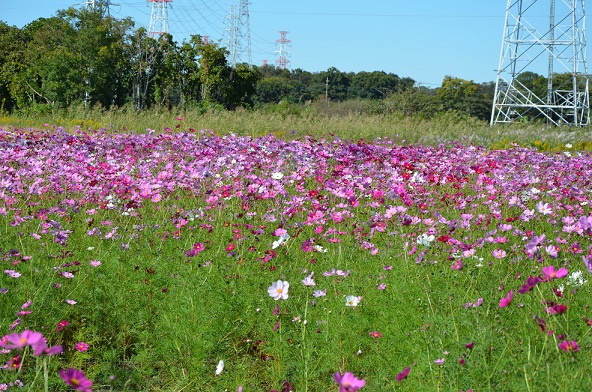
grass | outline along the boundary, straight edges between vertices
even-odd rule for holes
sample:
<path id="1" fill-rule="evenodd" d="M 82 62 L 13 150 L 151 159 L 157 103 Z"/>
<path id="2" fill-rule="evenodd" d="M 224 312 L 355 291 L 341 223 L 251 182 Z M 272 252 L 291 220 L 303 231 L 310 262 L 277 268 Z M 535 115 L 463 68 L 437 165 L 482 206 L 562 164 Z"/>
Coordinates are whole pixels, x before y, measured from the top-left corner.
<path id="1" fill-rule="evenodd" d="M 106 129 L 112 131 L 142 133 L 151 128 L 159 132 L 167 128 L 173 128 L 180 123 L 175 118 L 184 117 L 182 130 L 211 130 L 218 134 L 233 133 L 237 135 L 265 136 L 271 133 L 280 138 L 293 139 L 309 135 L 326 137 L 331 133 L 345 140 L 363 139 L 370 141 L 380 138 L 396 140 L 400 143 L 430 145 L 435 146 L 444 142 L 460 142 L 466 144 L 479 145 L 494 149 L 505 149 L 517 145 L 536 149 L 540 151 L 565 151 L 565 144 L 571 144 L 580 151 L 592 151 L 592 132 L 589 127 L 577 128 L 570 127 L 560 128 L 539 124 L 496 125 L 492 129 L 488 123 L 453 113 L 441 113 L 433 118 L 427 118 L 389 114 L 372 114 L 371 103 L 362 101 L 357 103 L 333 103 L 317 102 L 304 106 L 296 106 L 281 104 L 268 106 L 261 110 L 242 110 L 236 111 L 187 109 L 173 112 L 164 109 L 138 112 L 126 107 L 119 109 L 86 111 L 78 106 L 53 113 L 29 113 L 0 116 L 0 124 L 23 128 L 43 129 L 45 124 L 57 124 L 72 132 L 78 129 Z"/>
<path id="2" fill-rule="evenodd" d="M 591 252 L 590 229 L 564 229 L 589 215 L 589 154 L 564 146 L 584 137 L 586 130 L 560 131 L 554 136 L 570 154 L 541 153 L 521 148 L 494 151 L 472 146 L 472 140 L 495 141 L 489 128 L 439 132 L 397 130 L 391 137 L 368 117 L 321 118 L 315 123 L 304 115 L 280 117 L 247 112 L 239 114 L 226 112 L 176 120 L 170 112 L 142 117 L 126 130 L 111 117 L 108 131 L 63 130 L 43 126 L 37 131 L 6 127 L 0 133 L 0 188 L 5 207 L 0 208 L 1 272 L 0 335 L 27 330 L 42 331 L 49 345 L 63 345 L 63 354 L 38 358 L 25 349 L 0 354 L 5 363 L 21 352 L 21 368 L 0 371 L 0 385 L 20 379 L 29 391 L 43 390 L 42 361 L 46 360 L 49 391 L 68 390 L 57 371 L 70 367 L 83 370 L 98 391 L 234 391 L 241 387 L 246 391 L 338 391 L 332 374 L 349 372 L 366 381 L 365 391 L 400 390 L 591 390 L 592 380 L 587 369 L 592 358 L 589 322 L 590 276 L 581 258 Z M 529 276 L 543 277 L 542 268 L 552 265 L 569 269 L 568 278 L 541 280 L 527 293 L 517 293 Z M 283 120 L 323 129 L 315 138 L 305 138 L 299 128 L 285 139 L 258 135 L 281 131 Z M 340 137 L 366 121 L 357 135 L 375 143 L 341 141 L 325 133 L 341 126 Z M 277 280 L 290 282 L 288 299 L 275 301 L 266 291 Z M 279 229 L 285 229 L 291 238 L 275 248 Z M 577 341 L 579 351 L 560 349 L 563 341 Z M 546 239 L 529 254 L 528 245 L 545 233 Z M 362 297 L 357 307 L 346 306 L 346 296 Z M 499 303 L 512 290 L 515 294 L 509 306 L 501 308 Z M 464 144 L 442 142 L 462 134 L 467 135 Z M 142 122 L 154 121 L 156 132 L 144 132 Z M 220 135 L 200 133 L 202 121 Z M 313 271 L 314 288 L 300 282 Z M 409 376 L 398 382 L 395 376 L 410 366 Z M 77 342 L 89 343 L 87 352 L 74 349 Z M 224 120 L 229 122 L 233 137 L 222 132 Z M 30 299 L 29 314 L 15 316 Z M 553 314 L 553 304 L 566 305 L 566 311 Z M 558 245 L 558 256 L 553 257 L 547 247 Z M 499 248 L 507 253 L 500 259 L 492 254 Z M 214 374 L 220 360 L 224 361 L 224 371 Z M 326 290 L 326 296 L 313 296 L 315 290 Z M 411 119 L 396 125 L 411 128 Z M 69 324 L 59 331 L 58 324 L 65 319 Z M 16 279 L 7 270 L 22 274 Z M 254 137 L 239 136 L 253 131 Z"/>

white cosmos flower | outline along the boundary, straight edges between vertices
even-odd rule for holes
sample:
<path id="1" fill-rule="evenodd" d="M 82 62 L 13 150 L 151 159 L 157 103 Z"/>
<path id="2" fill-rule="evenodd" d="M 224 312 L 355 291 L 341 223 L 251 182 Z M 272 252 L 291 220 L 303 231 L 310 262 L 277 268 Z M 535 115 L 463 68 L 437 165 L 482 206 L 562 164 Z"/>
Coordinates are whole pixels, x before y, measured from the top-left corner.
<path id="1" fill-rule="evenodd" d="M 346 306 L 352 307 L 356 307 L 358 305 L 359 301 L 358 297 L 350 295 L 346 297 Z"/>
<path id="2" fill-rule="evenodd" d="M 275 249 L 283 244 L 287 242 L 290 237 L 290 235 L 286 233 L 287 234 L 281 234 L 283 235 L 279 236 L 278 240 L 272 242 L 272 249 Z"/>
<path id="3" fill-rule="evenodd" d="M 283 173 L 279 172 L 275 172 L 271 174 L 271 178 L 275 180 L 280 180 L 284 177 Z"/>
<path id="4" fill-rule="evenodd" d="M 216 370 L 215 374 L 217 375 L 221 374 L 224 368 L 224 361 L 222 360 L 220 360 L 216 368 Z"/>
<path id="5" fill-rule="evenodd" d="M 289 282 L 279 280 L 274 283 L 268 289 L 268 294 L 275 300 L 284 299 L 284 300 L 288 298 L 288 296 Z"/>
<path id="6" fill-rule="evenodd" d="M 433 235 L 428 235 L 424 233 L 417 237 L 417 243 L 426 246 L 430 246 L 433 241 L 435 240 L 435 236 Z"/>

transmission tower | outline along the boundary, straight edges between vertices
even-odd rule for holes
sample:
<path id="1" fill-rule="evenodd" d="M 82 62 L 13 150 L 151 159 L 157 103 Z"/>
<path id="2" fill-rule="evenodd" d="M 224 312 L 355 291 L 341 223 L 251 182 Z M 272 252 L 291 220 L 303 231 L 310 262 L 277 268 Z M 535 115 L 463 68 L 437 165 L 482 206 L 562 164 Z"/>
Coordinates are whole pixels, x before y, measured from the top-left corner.
<path id="1" fill-rule="evenodd" d="M 146 0 L 150 3 L 152 3 L 152 9 L 149 29 L 148 32 L 148 36 L 153 38 L 157 35 L 169 34 L 168 13 L 168 3 L 172 3 L 172 0 Z"/>
<path id="2" fill-rule="evenodd" d="M 238 25 L 239 35 L 241 43 L 245 43 L 244 42 L 246 38 L 247 54 L 247 62 L 250 69 L 252 66 L 252 55 L 251 40 L 250 21 L 248 5 L 248 0 L 240 0 L 239 11 Z"/>
<path id="3" fill-rule="evenodd" d="M 227 17 L 229 26 L 225 29 L 227 33 L 227 48 L 230 54 L 230 58 L 229 61 L 232 67 L 235 67 L 237 63 L 246 61 L 251 69 L 252 65 L 251 37 L 250 28 L 250 22 L 248 6 L 248 0 L 240 0 L 240 2 L 237 13 L 236 6 L 229 6 L 230 11 Z"/>
<path id="4" fill-rule="evenodd" d="M 286 38 L 288 31 L 280 31 L 280 39 L 274 41 L 279 45 L 279 49 L 275 52 L 279 54 L 279 58 L 276 61 L 278 68 L 282 69 L 286 69 L 290 61 L 286 59 L 289 54 L 287 47 L 290 45 L 291 41 Z"/>
<path id="5" fill-rule="evenodd" d="M 229 6 L 230 11 L 228 16 L 226 17 L 229 21 L 229 26 L 225 29 L 227 33 L 227 48 L 229 52 L 229 61 L 231 66 L 235 67 L 237 63 L 238 54 L 239 50 L 239 35 L 238 22 L 235 5 Z"/>
<path id="6" fill-rule="evenodd" d="M 525 120 L 544 119 L 548 124 L 582 126 L 590 124 L 590 114 L 586 49 L 584 0 L 508 0 L 506 11 L 504 30 L 490 125 Z M 537 74 L 546 75 L 546 84 L 538 85 L 532 82 L 532 77 Z"/>
<path id="7" fill-rule="evenodd" d="M 98 11 L 104 16 L 110 16 L 110 5 L 112 5 L 110 1 L 111 0 L 87 0 L 84 4 L 84 6 L 87 10 L 92 11 Z"/>

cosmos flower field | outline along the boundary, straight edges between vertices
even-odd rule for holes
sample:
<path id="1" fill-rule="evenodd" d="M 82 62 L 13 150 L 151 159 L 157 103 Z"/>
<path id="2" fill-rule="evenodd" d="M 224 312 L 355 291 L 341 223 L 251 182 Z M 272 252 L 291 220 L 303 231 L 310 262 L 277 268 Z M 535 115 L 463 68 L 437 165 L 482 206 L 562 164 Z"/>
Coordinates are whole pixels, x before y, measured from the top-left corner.
<path id="1" fill-rule="evenodd" d="M 284 140 L 271 136 L 255 138 L 202 131 L 181 132 L 148 130 L 140 134 L 99 131 L 66 132 L 55 126 L 40 130 L 0 128 L 0 362 L 0 390 L 189 391 L 330 391 L 441 390 L 445 391 L 592 390 L 592 326 L 592 216 L 590 212 L 592 156 L 576 151 L 545 154 L 522 148 L 495 150 L 453 143 L 436 146 L 402 145 L 388 139 L 347 141 L 332 136 Z"/>

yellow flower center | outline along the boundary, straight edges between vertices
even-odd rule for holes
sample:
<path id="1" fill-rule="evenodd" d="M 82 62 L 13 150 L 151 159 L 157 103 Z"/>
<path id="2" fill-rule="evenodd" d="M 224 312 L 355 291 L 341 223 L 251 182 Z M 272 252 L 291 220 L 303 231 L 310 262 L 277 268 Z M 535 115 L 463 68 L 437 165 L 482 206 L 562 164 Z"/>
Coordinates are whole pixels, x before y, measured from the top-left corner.
<path id="1" fill-rule="evenodd" d="M 72 385 L 76 386 L 80 385 L 80 381 L 76 378 L 71 378 L 70 381 Z"/>
<path id="2" fill-rule="evenodd" d="M 278 289 L 277 290 L 278 293 L 282 293 L 284 291 L 280 288 Z"/>

